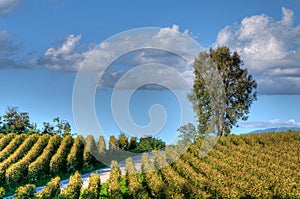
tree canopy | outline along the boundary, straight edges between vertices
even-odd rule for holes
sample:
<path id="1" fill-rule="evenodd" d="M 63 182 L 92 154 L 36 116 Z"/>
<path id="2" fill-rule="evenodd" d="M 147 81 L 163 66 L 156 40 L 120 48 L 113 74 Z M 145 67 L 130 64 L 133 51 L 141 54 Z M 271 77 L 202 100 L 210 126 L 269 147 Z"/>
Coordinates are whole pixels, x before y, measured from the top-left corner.
<path id="1" fill-rule="evenodd" d="M 198 121 L 198 131 L 201 133 L 205 133 L 212 121 L 213 114 L 216 114 L 214 107 L 217 104 L 212 104 L 212 97 L 204 77 L 203 76 L 203 72 L 199 68 L 203 68 L 203 64 L 212 64 L 211 66 L 215 68 L 218 72 L 222 82 L 225 94 L 225 109 L 224 114 L 220 116 L 223 117 L 223 125 L 218 125 L 218 135 L 225 135 L 229 134 L 232 127 L 237 125 L 238 120 L 247 120 L 249 112 L 252 102 L 256 100 L 256 93 L 257 84 L 246 68 L 243 68 L 243 63 L 238 52 L 231 53 L 229 47 L 223 46 L 214 50 L 212 48 L 207 52 L 200 52 L 198 58 L 195 59 L 194 64 L 194 72 L 195 76 L 193 88 L 193 92 L 189 96 L 190 101 L 193 103 L 193 107 L 196 113 Z"/>

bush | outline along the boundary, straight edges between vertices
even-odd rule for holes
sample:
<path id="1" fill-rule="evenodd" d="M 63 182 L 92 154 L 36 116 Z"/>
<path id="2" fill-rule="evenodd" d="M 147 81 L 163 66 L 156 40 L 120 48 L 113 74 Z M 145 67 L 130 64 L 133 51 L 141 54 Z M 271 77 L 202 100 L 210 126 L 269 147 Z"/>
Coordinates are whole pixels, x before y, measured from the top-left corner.
<path id="1" fill-rule="evenodd" d="M 56 177 L 52 179 L 51 180 L 51 181 L 47 183 L 47 184 L 43 190 L 38 194 L 37 193 L 37 198 L 44 199 L 52 199 L 56 197 L 60 194 L 60 177 Z"/>
<path id="2" fill-rule="evenodd" d="M 89 185 L 88 188 L 83 190 L 81 194 L 80 199 L 94 199 L 99 198 L 101 189 L 101 186 L 100 175 L 96 174 L 91 174 L 89 181 Z"/>
<path id="3" fill-rule="evenodd" d="M 151 136 L 147 136 L 147 137 L 140 138 L 140 140 L 136 149 L 139 152 L 144 152 L 148 151 L 157 150 L 161 149 L 165 147 L 165 142 L 164 142 L 160 139 Z"/>
<path id="4" fill-rule="evenodd" d="M 2 187 L 0 187 L 0 199 L 2 199 L 4 197 L 5 193 L 5 189 Z"/>
<path id="5" fill-rule="evenodd" d="M 77 136 L 77 137 L 74 141 L 74 143 L 69 154 L 67 158 L 68 163 L 68 170 L 71 171 L 79 170 L 82 168 L 83 164 L 83 158 L 84 146 L 83 139 L 81 136 Z"/>
<path id="6" fill-rule="evenodd" d="M 112 161 L 111 164 L 111 170 L 109 180 L 109 186 L 108 191 L 110 198 L 114 198 L 119 199 L 117 198 L 122 198 L 121 187 L 120 188 L 121 171 L 118 162 L 114 161 Z"/>
<path id="7" fill-rule="evenodd" d="M 137 171 L 135 167 L 134 161 L 133 161 L 132 157 L 130 157 L 126 159 L 126 180 L 128 185 L 128 189 L 130 197 L 135 198 L 149 198 L 149 197 L 146 191 L 142 185 L 138 180 Z"/>
<path id="8" fill-rule="evenodd" d="M 98 144 L 97 142 L 98 151 L 100 155 L 104 155 L 106 151 L 106 144 L 105 140 L 103 136 L 100 136 L 99 139 Z"/>
<path id="9" fill-rule="evenodd" d="M 34 199 L 35 197 L 35 185 L 31 184 L 28 184 L 24 186 L 20 186 L 16 191 L 14 195 L 14 198 L 17 199 Z"/>
<path id="10" fill-rule="evenodd" d="M 14 164 L 9 167 L 6 171 L 6 177 L 7 183 L 11 185 L 15 185 L 22 181 L 25 181 L 27 177 L 28 172 L 28 168 L 31 162 L 33 162 L 42 152 L 48 142 L 50 135 L 42 135 L 44 136 L 40 136 L 38 140 L 33 146 L 27 154 L 21 160 Z"/>
<path id="11" fill-rule="evenodd" d="M 30 182 L 34 182 L 39 179 L 42 175 L 49 173 L 50 168 L 49 164 L 50 164 L 51 157 L 54 155 L 61 142 L 61 137 L 58 135 L 53 135 L 55 136 L 51 136 L 51 137 L 45 149 L 44 149 L 42 154 L 33 162 L 29 165 L 28 172 L 28 179 Z"/>
<path id="12" fill-rule="evenodd" d="M 95 164 L 97 161 L 96 157 L 98 156 L 98 151 L 95 139 L 94 138 L 92 135 L 88 135 L 85 140 L 85 144 L 84 153 L 83 157 L 85 165 L 87 166 Z"/>
<path id="13" fill-rule="evenodd" d="M 51 158 L 50 165 L 50 173 L 54 176 L 62 173 L 67 171 L 67 157 L 69 153 L 73 143 L 73 138 L 69 135 L 65 137 L 64 137 L 60 146 L 55 155 Z"/>
<path id="14" fill-rule="evenodd" d="M 0 139 L 0 151 L 1 151 L 9 144 L 12 139 L 13 141 L 13 137 L 14 139 L 16 135 L 17 134 L 11 133 L 9 134 L 8 134 L 4 136 Z"/>
<path id="15" fill-rule="evenodd" d="M 24 141 L 27 136 L 28 135 L 22 134 L 20 135 L 18 135 L 13 138 L 15 139 L 12 139 L 9 143 L 0 153 L 0 162 L 1 162 L 8 158 L 8 156 L 12 154 L 19 146 Z"/>
<path id="16" fill-rule="evenodd" d="M 70 181 L 67 187 L 68 188 L 63 189 L 62 193 L 59 196 L 59 198 L 74 199 L 78 199 L 80 195 L 80 191 L 82 186 L 82 181 L 80 173 L 77 170 L 74 175 L 70 177 Z"/>

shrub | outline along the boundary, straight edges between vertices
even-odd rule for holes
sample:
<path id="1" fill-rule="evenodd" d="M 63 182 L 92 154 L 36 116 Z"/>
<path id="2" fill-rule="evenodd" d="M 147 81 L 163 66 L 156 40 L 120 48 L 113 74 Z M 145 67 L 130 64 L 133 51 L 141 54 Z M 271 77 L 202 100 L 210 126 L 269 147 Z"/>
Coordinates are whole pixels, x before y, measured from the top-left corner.
<path id="1" fill-rule="evenodd" d="M 0 199 L 2 199 L 4 197 L 5 193 L 5 189 L 2 187 L 0 187 Z"/>
<path id="2" fill-rule="evenodd" d="M 64 137 L 60 146 L 55 155 L 51 158 L 50 165 L 50 173 L 54 176 L 67 171 L 67 157 L 69 153 L 73 143 L 73 139 L 70 135 L 66 135 L 68 136 Z"/>
<path id="3" fill-rule="evenodd" d="M 85 140 L 85 144 L 84 153 L 83 157 L 85 165 L 87 166 L 95 164 L 97 161 L 96 157 L 98 156 L 98 151 L 95 139 L 94 138 L 92 135 L 88 135 Z"/>
<path id="4" fill-rule="evenodd" d="M 49 165 L 50 163 L 51 158 L 55 153 L 61 142 L 61 137 L 58 135 L 54 135 L 53 137 L 52 135 L 47 145 L 43 151 L 43 153 L 33 162 L 29 165 L 28 172 L 28 179 L 30 182 L 34 182 L 39 179 L 39 178 L 45 174 L 49 173 L 50 167 Z"/>
<path id="5" fill-rule="evenodd" d="M 47 183 L 47 184 L 43 190 L 38 194 L 37 193 L 37 198 L 44 199 L 52 199 L 56 197 L 60 194 L 60 177 L 56 177 L 52 179 L 51 180 L 51 181 Z"/>
<path id="6" fill-rule="evenodd" d="M 77 137 L 74 141 L 74 143 L 69 154 L 67 158 L 68 169 L 69 171 L 73 171 L 81 169 L 83 165 L 83 156 L 84 146 L 83 139 L 81 136 L 77 136 Z"/>
<path id="7" fill-rule="evenodd" d="M 24 186 L 20 186 L 16 191 L 14 195 L 14 198 L 17 199 L 34 199 L 35 197 L 35 185 L 31 184 L 28 184 Z"/>
<path id="8" fill-rule="evenodd" d="M 88 188 L 83 190 L 81 194 L 80 199 L 94 199 L 99 198 L 101 189 L 101 186 L 100 175 L 96 174 L 91 174 L 89 182 L 89 184 Z"/>
<path id="9" fill-rule="evenodd" d="M 70 181 L 67 187 L 68 188 L 63 189 L 62 192 L 59 196 L 59 198 L 74 199 L 78 199 L 80 195 L 80 191 L 82 186 L 82 181 L 80 173 L 77 171 L 76 170 L 75 174 L 70 177 Z"/>
<path id="10" fill-rule="evenodd" d="M 114 161 L 112 161 L 111 164 L 111 170 L 109 180 L 109 186 L 108 191 L 110 198 L 115 198 L 117 199 L 122 198 L 121 187 L 120 188 L 121 171 L 118 162 Z"/>

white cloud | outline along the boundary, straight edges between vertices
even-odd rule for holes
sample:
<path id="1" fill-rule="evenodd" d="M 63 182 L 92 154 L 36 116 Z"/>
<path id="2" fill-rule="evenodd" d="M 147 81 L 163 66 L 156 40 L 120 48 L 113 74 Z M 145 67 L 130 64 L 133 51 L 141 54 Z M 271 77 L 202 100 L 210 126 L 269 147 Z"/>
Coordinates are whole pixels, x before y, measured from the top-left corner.
<path id="1" fill-rule="evenodd" d="M 121 37 L 118 35 L 108 39 L 107 41 L 102 42 L 99 46 L 94 49 L 88 49 L 84 51 L 79 51 L 81 35 L 68 35 L 58 46 L 47 49 L 42 57 L 39 59 L 38 64 L 51 70 L 60 71 L 71 71 L 75 72 L 79 70 L 82 63 L 84 63 L 82 70 L 96 72 L 101 79 L 99 81 L 96 77 L 94 81 L 98 83 L 100 88 L 113 88 L 121 77 L 126 73 L 135 67 L 140 65 L 153 63 L 162 64 L 171 67 L 180 73 L 186 80 L 191 87 L 193 83 L 193 67 L 189 64 L 194 61 L 194 57 L 199 53 L 199 48 L 193 48 L 191 55 L 189 47 L 192 45 L 185 43 L 189 40 L 186 39 L 190 34 L 188 30 L 184 30 L 183 33 L 178 32 L 180 29 L 178 25 L 173 25 L 172 27 L 162 28 L 153 32 L 153 29 L 142 29 L 132 32 L 124 32 Z M 156 79 L 161 79 L 170 86 L 173 81 L 175 86 L 180 87 L 173 77 L 164 73 L 164 70 L 160 75 L 159 71 L 152 72 L 156 74 Z M 133 87 L 139 79 L 144 77 L 136 76 L 138 77 L 132 78 L 132 82 L 128 81 L 124 88 Z M 187 60 L 183 60 L 182 56 L 187 57 Z M 130 48 L 129 53 L 121 54 L 128 51 Z M 110 64 L 108 68 L 106 66 Z"/>
<path id="2" fill-rule="evenodd" d="M 132 32 L 124 32 L 121 37 L 118 35 L 100 44 L 100 46 L 92 51 L 91 52 L 88 59 L 84 63 L 85 70 L 92 70 L 97 71 L 102 78 L 99 82 L 99 87 L 104 88 L 108 87 L 112 88 L 119 79 L 127 72 L 137 66 L 152 63 L 163 64 L 171 67 L 181 73 L 186 79 L 192 86 L 193 78 L 191 79 L 193 72 L 193 67 L 189 63 L 193 62 L 195 57 L 199 52 L 199 48 L 192 49 L 192 57 L 190 54 L 191 49 L 188 48 L 192 45 L 185 43 L 189 40 L 186 39 L 190 34 L 188 30 L 184 30 L 183 33 L 178 32 L 180 29 L 178 25 L 173 25 L 172 27 L 162 28 L 160 30 L 146 29 L 142 29 Z M 172 77 L 162 73 L 160 79 L 166 78 L 163 82 L 168 82 L 169 86 L 171 81 L 176 81 Z M 135 78 L 131 78 L 133 82 L 127 82 L 126 88 L 131 87 L 135 84 L 140 77 L 139 76 Z M 106 66 L 113 61 L 113 63 L 105 71 Z M 183 60 L 182 56 L 187 57 L 187 60 Z M 160 74 L 156 73 L 158 77 Z"/>
<path id="3" fill-rule="evenodd" d="M 300 122 L 298 122 L 294 119 L 291 119 L 286 121 L 282 121 L 278 119 L 272 119 L 274 120 L 262 121 L 255 121 L 241 122 L 240 127 L 243 128 L 267 128 L 284 127 L 300 127 Z"/>
<path id="4" fill-rule="evenodd" d="M 259 84 L 259 94 L 300 94 L 300 86 L 297 87 L 298 79 L 287 79 L 287 78 L 296 76 L 300 77 L 300 25 L 294 25 L 294 12 L 286 8 L 282 8 L 282 18 L 278 20 L 264 14 L 247 17 L 243 19 L 240 23 L 227 26 L 219 32 L 215 45 L 227 45 L 233 50 L 237 50 L 241 55 L 245 65 L 258 81 L 259 82 L 268 81 L 269 84 Z M 276 85 L 281 82 L 285 87 Z"/>
<path id="5" fill-rule="evenodd" d="M 42 66 L 44 66 L 51 70 L 60 71 L 77 71 L 82 61 L 85 57 L 89 51 L 79 52 L 75 49 L 80 45 L 78 45 L 81 38 L 81 35 L 77 35 L 69 34 L 64 40 L 60 47 L 55 48 L 53 47 L 47 49 L 43 56 L 39 59 L 38 64 Z"/>
<path id="6" fill-rule="evenodd" d="M 0 16 L 4 16 L 8 14 L 13 8 L 17 6 L 20 0 L 1 0 L 0 3 Z"/>

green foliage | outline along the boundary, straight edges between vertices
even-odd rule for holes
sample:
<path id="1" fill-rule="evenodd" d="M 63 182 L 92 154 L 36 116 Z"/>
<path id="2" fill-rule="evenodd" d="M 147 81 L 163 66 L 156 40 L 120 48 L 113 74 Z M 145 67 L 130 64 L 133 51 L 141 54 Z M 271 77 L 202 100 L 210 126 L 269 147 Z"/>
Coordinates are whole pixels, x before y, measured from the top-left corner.
<path id="1" fill-rule="evenodd" d="M 0 162 L 4 161 L 7 158 L 20 146 L 25 139 L 26 139 L 27 135 L 23 134 L 19 135 L 18 135 L 3 149 L 0 153 Z"/>
<path id="2" fill-rule="evenodd" d="M 6 169 L 12 164 L 16 162 L 20 159 L 31 149 L 33 145 L 37 140 L 39 136 L 36 134 L 32 134 L 24 140 L 24 141 L 13 154 L 9 156 L 10 157 L 4 160 L 4 161 L 0 163 L 0 170 L 4 170 Z"/>
<path id="3" fill-rule="evenodd" d="M 95 164 L 97 161 L 96 157 L 98 156 L 98 151 L 96 143 L 94 136 L 90 135 L 88 135 L 85 140 L 84 154 L 83 155 L 84 164 L 87 166 Z"/>
<path id="4" fill-rule="evenodd" d="M 82 182 L 80 173 L 77 171 L 76 170 L 75 174 L 70 177 L 70 181 L 67 187 L 68 188 L 63 189 L 61 195 L 60 193 L 59 198 L 70 199 L 78 199 L 80 196 L 80 191 L 82 186 Z"/>
<path id="5" fill-rule="evenodd" d="M 111 163 L 111 170 L 109 180 L 109 186 L 108 191 L 110 198 L 114 198 L 118 199 L 123 198 L 122 196 L 120 183 L 121 177 L 121 172 L 120 167 L 118 163 L 119 162 L 113 161 Z"/>
<path id="6" fill-rule="evenodd" d="M 73 139 L 70 135 L 66 135 L 68 136 L 64 137 L 59 148 L 58 149 L 55 155 L 51 158 L 50 165 L 50 173 L 54 176 L 55 176 L 62 173 L 67 171 L 67 157 L 69 153 L 73 143 Z"/>
<path id="7" fill-rule="evenodd" d="M 28 172 L 28 179 L 30 182 L 34 182 L 41 178 L 44 175 L 49 173 L 50 171 L 50 161 L 53 155 L 54 155 L 61 143 L 61 137 L 57 135 L 54 135 L 53 137 L 52 135 L 47 145 L 43 151 L 43 153 L 33 162 L 29 165 Z"/>
<path id="8" fill-rule="evenodd" d="M 105 136 L 101 136 L 100 135 L 99 140 L 97 144 L 97 147 L 100 155 L 104 155 L 106 151 L 106 143 L 104 137 Z"/>
<path id="9" fill-rule="evenodd" d="M 5 189 L 2 187 L 0 187 L 0 199 L 2 199 L 4 197 L 5 193 Z"/>
<path id="10" fill-rule="evenodd" d="M 116 138 L 114 138 L 116 137 L 112 135 L 111 137 L 110 135 L 109 142 L 109 149 L 110 151 L 114 151 L 118 150 L 118 142 Z"/>
<path id="11" fill-rule="evenodd" d="M 156 170 L 154 170 L 154 168 L 152 164 L 150 163 L 148 154 L 146 153 L 144 153 L 141 158 L 141 168 L 144 178 L 146 186 L 149 191 L 149 195 L 150 193 L 153 198 L 165 198 L 166 194 L 167 187 L 163 181 L 162 176 L 158 174 Z"/>
<path id="12" fill-rule="evenodd" d="M 126 179 L 128 187 L 129 196 L 132 198 L 145 198 L 145 199 L 149 198 L 149 196 L 142 184 L 140 183 L 138 179 L 137 172 L 133 159 L 131 157 L 126 159 Z"/>
<path id="13" fill-rule="evenodd" d="M 137 138 L 135 137 L 131 137 L 129 143 L 128 150 L 132 150 L 136 149 L 137 145 Z"/>
<path id="14" fill-rule="evenodd" d="M 17 135 L 13 133 L 9 133 L 11 134 L 7 134 L 7 135 L 2 137 L 0 140 L 0 151 L 1 151 L 9 144 L 12 139 L 15 139 L 13 138 Z"/>
<path id="15" fill-rule="evenodd" d="M 179 137 L 178 135 L 179 141 L 178 139 L 178 144 L 182 146 L 188 146 L 190 144 L 195 142 L 198 137 L 200 137 L 200 134 L 199 136 L 198 132 L 195 127 L 192 123 L 189 123 L 185 125 L 180 127 L 177 131 L 179 132 Z"/>
<path id="16" fill-rule="evenodd" d="M 154 150 L 158 150 L 163 148 L 164 146 L 165 148 L 165 142 L 164 142 L 160 139 L 151 136 L 147 136 L 147 137 L 140 138 L 140 140 L 136 149 L 136 151 L 140 152 L 144 152 Z"/>
<path id="17" fill-rule="evenodd" d="M 43 123 L 43 127 L 42 134 L 49 134 L 53 135 L 56 134 L 64 137 L 68 135 L 70 135 L 71 131 L 71 127 L 68 121 L 64 120 L 60 120 L 60 118 L 59 117 L 55 117 L 53 120 L 54 124 L 50 124 L 49 122 L 45 122 Z"/>
<path id="18" fill-rule="evenodd" d="M 83 140 L 85 139 L 81 136 L 77 136 L 77 137 L 74 141 L 74 143 L 69 154 L 67 158 L 68 163 L 68 170 L 71 171 L 80 170 L 83 166 L 83 159 L 84 145 Z"/>
<path id="19" fill-rule="evenodd" d="M 32 134 L 21 144 L 15 152 L 2 162 L 0 164 L 0 171 L 3 171 L 1 172 L 0 173 L 0 178 L 2 183 L 4 183 L 6 170 L 9 166 L 15 163 L 24 156 L 36 141 L 38 139 L 38 135 L 34 134 Z"/>
<path id="20" fill-rule="evenodd" d="M 219 92 L 217 91 L 210 92 L 207 83 L 203 77 L 203 70 L 202 72 L 203 66 L 208 64 L 212 67 L 217 68 L 222 80 L 226 98 L 225 102 L 225 113 L 222 117 L 224 125 L 218 125 L 218 135 L 225 135 L 229 133 L 231 128 L 237 125 L 237 120 L 246 120 L 248 117 L 250 107 L 253 101 L 256 100 L 256 89 L 257 85 L 252 76 L 248 74 L 248 70 L 242 68 L 243 64 L 242 60 L 237 52 L 231 53 L 228 47 L 225 46 L 219 47 L 215 50 L 211 48 L 209 53 L 205 52 L 201 52 L 198 57 L 194 62 L 195 72 L 194 70 L 195 77 L 193 89 L 193 93 L 189 97 L 193 104 L 194 109 L 198 118 L 199 125 L 197 130 L 201 133 L 205 133 L 208 129 L 210 122 L 215 122 L 212 118 L 213 115 L 223 115 L 223 113 L 220 113 L 217 104 L 213 104 L 211 98 L 216 96 L 210 96 L 211 94 L 215 95 Z"/>
<path id="21" fill-rule="evenodd" d="M 34 199 L 35 197 L 35 185 L 31 184 L 28 184 L 24 186 L 20 186 L 16 191 L 14 195 L 14 198 L 17 199 Z"/>
<path id="22" fill-rule="evenodd" d="M 120 149 L 124 150 L 128 150 L 128 140 L 127 136 L 123 133 L 122 132 L 119 136 L 118 143 Z"/>
<path id="23" fill-rule="evenodd" d="M 81 190 L 82 185 L 80 173 L 76 172 L 71 178 L 69 184 L 65 190 L 61 193 L 59 187 L 60 182 L 59 177 L 52 179 L 41 193 L 34 195 L 34 188 L 30 185 L 20 186 L 15 195 L 20 198 L 83 198 L 191 198 L 300 198 L 299 173 L 299 155 L 300 133 L 268 133 L 270 134 L 234 135 L 223 136 L 219 137 L 218 142 L 210 152 L 203 156 L 202 144 L 200 141 L 193 144 L 186 150 L 179 146 L 167 146 L 165 152 L 153 151 L 151 160 L 150 162 L 148 153 L 143 154 L 141 160 L 141 167 L 142 173 L 137 173 L 133 159 L 131 158 L 126 159 L 126 176 L 121 176 L 120 166 L 116 161 L 112 161 L 110 176 L 108 182 L 101 184 L 99 175 L 95 174 L 91 174 L 88 188 Z M 10 185 L 4 185 L 5 188 L 9 187 L 6 191 L 11 191 Z M 16 175 L 20 175 L 19 170 L 15 170 Z M 3 190 L 0 187 L 0 197 Z M 12 174 L 11 178 L 16 178 Z M 51 142 L 51 138 L 47 145 Z"/>
<path id="24" fill-rule="evenodd" d="M 43 150 L 47 144 L 49 140 L 50 136 L 48 135 L 42 135 L 44 136 L 40 136 L 38 140 L 23 158 L 9 167 L 6 172 L 6 177 L 7 183 L 11 185 L 15 185 L 21 182 L 26 180 L 28 172 L 28 168 L 31 162 L 33 162 L 36 158 L 42 154 Z"/>
<path id="25" fill-rule="evenodd" d="M 52 199 L 56 197 L 60 194 L 60 177 L 56 177 L 52 179 L 51 180 L 51 181 L 47 183 L 47 184 L 43 190 L 38 194 L 37 195 L 36 197 L 42 199 Z"/>
<path id="26" fill-rule="evenodd" d="M 96 174 L 91 174 L 89 181 L 89 183 L 88 188 L 83 190 L 80 197 L 82 199 L 94 199 L 99 198 L 101 189 L 101 184 L 100 175 Z"/>
<path id="27" fill-rule="evenodd" d="M 20 112 L 18 109 L 18 107 L 8 107 L 8 109 L 3 117 L 3 123 L 1 129 L 2 132 L 7 133 L 15 133 L 19 134 L 24 133 L 32 129 L 32 126 L 30 122 L 29 114 L 26 112 Z"/>

